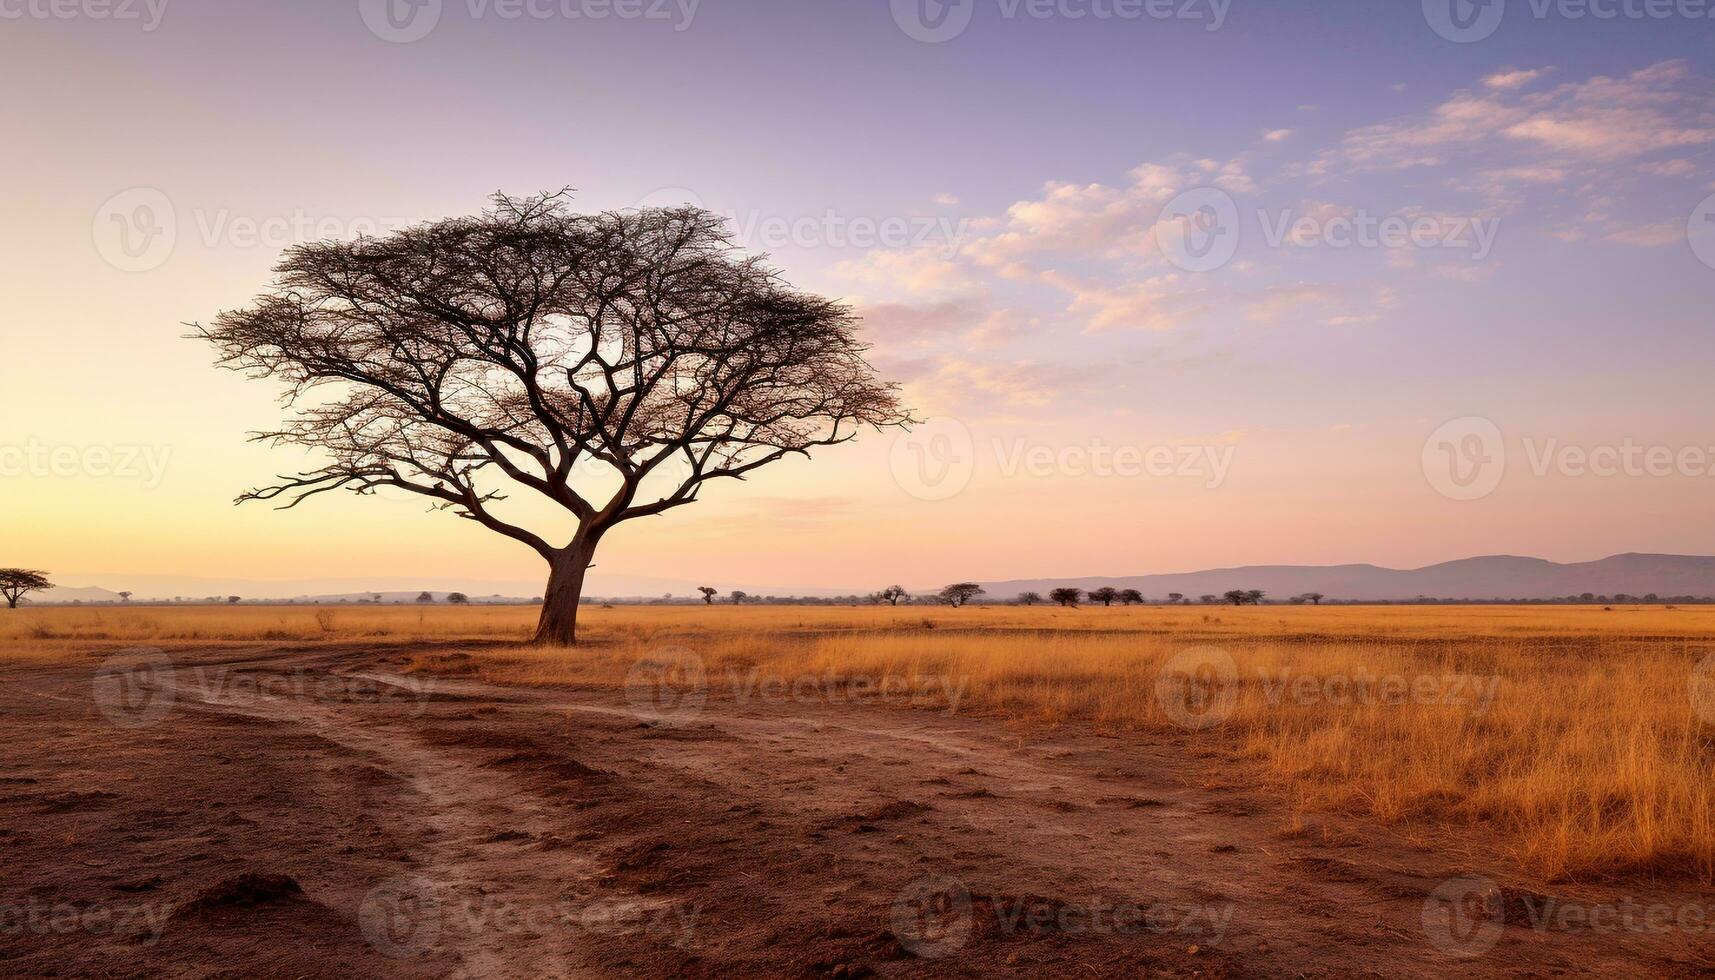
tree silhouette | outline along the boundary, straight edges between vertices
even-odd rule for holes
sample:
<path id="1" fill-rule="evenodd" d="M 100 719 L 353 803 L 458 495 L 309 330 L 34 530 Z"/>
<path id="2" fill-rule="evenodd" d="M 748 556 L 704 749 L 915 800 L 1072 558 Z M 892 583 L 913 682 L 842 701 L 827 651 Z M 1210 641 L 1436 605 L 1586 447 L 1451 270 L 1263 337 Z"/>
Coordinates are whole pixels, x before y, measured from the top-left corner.
<path id="1" fill-rule="evenodd" d="M 435 601 L 433 595 L 429 592 L 425 591 L 420 593 L 416 600 L 420 604 L 431 604 Z"/>
<path id="2" fill-rule="evenodd" d="M 131 599 L 134 593 L 130 591 L 121 591 L 116 594 L 121 598 L 122 602 L 128 603 Z"/>
<path id="3" fill-rule="evenodd" d="M 1314 605 L 1319 606 L 1321 601 L 1325 598 L 1325 595 L 1319 592 L 1308 592 L 1303 595 L 1303 598 L 1309 601 Z"/>
<path id="4" fill-rule="evenodd" d="M 1249 593 L 1243 590 L 1230 590 L 1225 593 L 1223 597 L 1226 601 L 1235 606 L 1241 606 L 1249 603 Z"/>
<path id="5" fill-rule="evenodd" d="M 1136 589 L 1127 589 L 1119 591 L 1119 599 L 1123 605 L 1141 604 L 1145 601 L 1144 597 L 1140 591 Z"/>
<path id="6" fill-rule="evenodd" d="M 881 591 L 879 595 L 891 605 L 897 606 L 900 600 L 909 597 L 909 593 L 902 586 L 896 585 L 892 585 Z"/>
<path id="7" fill-rule="evenodd" d="M 1043 598 L 1040 593 L 1033 591 L 1020 592 L 1017 599 L 1018 604 L 1026 606 L 1033 606 L 1042 602 Z"/>
<path id="8" fill-rule="evenodd" d="M 743 591 L 735 590 L 730 593 L 730 599 L 733 604 L 741 604 L 749 599 L 749 595 Z"/>
<path id="9" fill-rule="evenodd" d="M 1088 593 L 1089 599 L 1093 602 L 1099 602 L 1106 606 L 1111 607 L 1112 603 L 1119 597 L 1119 591 L 1112 587 L 1101 587 Z"/>
<path id="10" fill-rule="evenodd" d="M 712 587 L 703 586 L 697 589 L 703 596 L 705 604 L 712 605 L 717 594 L 718 590 Z"/>
<path id="11" fill-rule="evenodd" d="M 448 594 L 446 601 L 450 604 L 459 605 L 468 605 L 470 600 L 467 595 L 461 592 L 453 592 Z"/>
<path id="12" fill-rule="evenodd" d="M 776 460 L 852 440 L 862 429 L 908 424 L 893 387 L 876 380 L 846 305 L 791 289 L 761 258 L 739 256 L 720 218 L 694 207 L 577 215 L 555 194 L 521 199 L 498 195 L 483 213 L 413 227 L 385 237 L 298 245 L 286 251 L 272 288 L 249 308 L 222 314 L 196 334 L 216 347 L 220 366 L 282 381 L 295 417 L 257 440 L 314 449 L 331 458 L 326 465 L 241 495 L 241 501 L 286 499 L 286 509 L 320 493 L 396 491 L 415 496 L 533 548 L 549 564 L 547 591 L 534 643 L 573 644 L 585 576 L 601 540 L 618 524 L 692 503 L 709 480 L 738 479 Z M 569 539 L 544 537 L 502 515 L 509 492 L 527 492 L 565 510 L 576 525 Z"/>
<path id="13" fill-rule="evenodd" d="M 1051 600 L 1065 607 L 1076 607 L 1083 593 L 1080 589 L 1067 587 L 1051 589 L 1050 596 Z"/>
<path id="14" fill-rule="evenodd" d="M 939 594 L 939 599 L 956 608 L 964 606 L 977 596 L 985 593 L 984 589 L 975 583 L 957 583 L 944 587 Z"/>
<path id="15" fill-rule="evenodd" d="M 22 598 L 32 592 L 48 590 L 56 588 L 46 577 L 48 573 L 40 571 L 16 568 L 0 569 L 0 596 L 4 597 L 9 608 L 15 609 Z"/>

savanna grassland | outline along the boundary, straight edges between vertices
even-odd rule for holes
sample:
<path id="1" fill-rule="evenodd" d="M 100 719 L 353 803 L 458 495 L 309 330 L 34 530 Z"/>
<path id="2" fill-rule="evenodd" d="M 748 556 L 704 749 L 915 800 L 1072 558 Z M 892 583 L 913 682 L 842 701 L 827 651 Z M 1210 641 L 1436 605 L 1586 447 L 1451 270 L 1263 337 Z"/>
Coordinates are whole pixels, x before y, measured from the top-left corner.
<path id="1" fill-rule="evenodd" d="M 758 678 L 831 680 L 798 688 L 804 698 L 841 691 L 853 698 L 1003 717 L 1026 738 L 1030 729 L 1080 727 L 1122 739 L 1182 742 L 1211 757 L 1210 780 L 1260 780 L 1302 813 L 1340 813 L 1451 842 L 1479 834 L 1544 880 L 1715 877 L 1715 677 L 1715 608 L 1490 606 L 1172 607 L 585 607 L 577 649 L 523 647 L 537 610 L 519 607 L 173 607 L 28 608 L 0 617 L 2 655 L 46 662 L 140 646 L 173 649 L 365 643 L 410 658 L 411 670 L 530 686 L 621 686 L 653 657 L 693 662 L 711 698 L 731 695 Z M 1194 671 L 1190 684 L 1170 682 L 1187 663 Z"/>

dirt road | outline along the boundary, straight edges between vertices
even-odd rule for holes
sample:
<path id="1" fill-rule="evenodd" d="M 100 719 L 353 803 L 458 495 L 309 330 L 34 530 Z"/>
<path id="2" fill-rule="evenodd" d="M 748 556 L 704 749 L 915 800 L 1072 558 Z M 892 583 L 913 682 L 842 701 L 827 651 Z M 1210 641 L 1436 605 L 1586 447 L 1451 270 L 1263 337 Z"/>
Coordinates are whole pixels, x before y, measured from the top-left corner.
<path id="1" fill-rule="evenodd" d="M 1700 896 L 1622 888 L 1553 896 L 1493 886 L 1507 874 L 1364 830 L 1289 832 L 1290 814 L 1218 760 L 1176 744 L 1064 734 L 1024 737 L 992 719 L 863 703 L 792 685 L 667 687 L 647 698 L 606 690 L 517 688 L 401 671 L 404 655 L 317 647 L 0 668 L 0 974 L 244 976 L 1087 975 L 1689 975 L 1715 967 L 1706 934 L 1578 927 L 1565 913 L 1629 900 L 1682 910 Z"/>

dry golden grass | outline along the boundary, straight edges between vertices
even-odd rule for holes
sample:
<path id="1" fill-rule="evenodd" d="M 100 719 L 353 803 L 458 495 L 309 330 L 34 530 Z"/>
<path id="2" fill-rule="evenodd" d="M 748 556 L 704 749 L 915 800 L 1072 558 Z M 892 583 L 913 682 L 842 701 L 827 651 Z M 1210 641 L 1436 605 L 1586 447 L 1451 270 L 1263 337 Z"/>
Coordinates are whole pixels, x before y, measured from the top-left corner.
<path id="1" fill-rule="evenodd" d="M 1523 864 L 1549 878 L 1684 872 L 1715 882 L 1715 690 L 1693 687 L 1698 667 L 1715 649 L 1715 608 L 1438 607 L 1048 608 L 628 607 L 586 610 L 584 647 L 546 652 L 516 645 L 533 625 L 534 610 L 521 608 L 247 607 L 224 609 L 31 609 L 0 617 L 0 654 L 49 658 L 138 643 L 164 647 L 261 642 L 473 642 L 483 673 L 519 684 L 621 684 L 633 663 L 668 650 L 689 651 L 704 664 L 713 696 L 744 676 L 888 678 L 940 705 L 949 687 L 962 692 L 959 710 L 990 713 L 1031 725 L 1080 724 L 1123 736 L 1171 736 L 1238 757 L 1305 809 L 1329 809 L 1454 835 L 1482 826 L 1500 835 Z M 1230 698 L 1224 723 L 1196 731 L 1177 725 L 1157 684 L 1165 665 L 1188 648 L 1215 649 L 1231 657 L 1237 681 L 1211 689 Z M 1415 696 L 1355 701 L 1325 680 L 1396 677 L 1420 686 Z"/>

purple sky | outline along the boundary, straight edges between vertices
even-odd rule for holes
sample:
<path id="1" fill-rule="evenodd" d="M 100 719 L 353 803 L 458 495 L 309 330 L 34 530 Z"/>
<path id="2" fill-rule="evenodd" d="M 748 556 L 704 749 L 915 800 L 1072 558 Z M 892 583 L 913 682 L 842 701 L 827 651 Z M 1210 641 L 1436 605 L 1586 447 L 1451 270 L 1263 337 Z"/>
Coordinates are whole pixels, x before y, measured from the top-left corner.
<path id="1" fill-rule="evenodd" d="M 495 189 L 518 193 L 570 185 L 590 210 L 692 200 L 730 216 L 744 246 L 770 252 L 795 283 L 852 300 L 866 314 L 876 362 L 931 424 L 903 443 L 887 434 L 710 494 L 703 504 L 613 539 L 599 576 L 696 576 L 719 566 L 739 583 L 863 586 L 894 579 L 1152 572 L 1251 562 L 1373 561 L 1406 565 L 1495 551 L 1577 560 L 1625 550 L 1715 552 L 1708 412 L 1715 274 L 1715 165 L 1715 3 L 1395 3 L 1136 2 L 643 0 L 397 2 L 250 0 L 0 0 L 8 235 L 0 236 L 0 413 L 0 489 L 16 531 L 0 560 L 102 579 L 142 572 L 302 580 L 434 570 L 489 579 L 532 578 L 537 558 L 407 502 L 330 501 L 285 515 L 228 505 L 235 493 L 299 462 L 242 439 L 279 415 L 268 387 L 214 372 L 182 326 L 248 300 L 285 244 L 476 210 Z M 90 461 L 91 448 L 161 461 L 156 468 Z"/>

